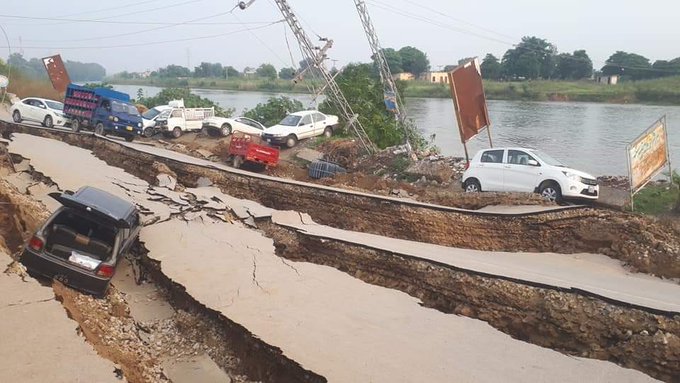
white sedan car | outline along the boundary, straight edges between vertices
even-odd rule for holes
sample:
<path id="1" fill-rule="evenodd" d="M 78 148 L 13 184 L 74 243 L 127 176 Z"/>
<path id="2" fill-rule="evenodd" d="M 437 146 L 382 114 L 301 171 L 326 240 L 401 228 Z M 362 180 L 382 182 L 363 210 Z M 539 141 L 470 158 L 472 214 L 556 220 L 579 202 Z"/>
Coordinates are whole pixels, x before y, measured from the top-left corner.
<path id="1" fill-rule="evenodd" d="M 216 135 L 227 136 L 236 131 L 248 134 L 255 135 L 259 137 L 265 129 L 264 125 L 252 119 L 245 117 L 228 118 L 215 116 L 203 120 L 202 127 L 202 133 L 205 135 Z"/>
<path id="2" fill-rule="evenodd" d="M 328 137 L 332 136 L 338 125 L 338 116 L 326 115 L 317 111 L 309 110 L 289 114 L 278 124 L 268 128 L 264 131 L 262 136 L 264 140 L 271 144 L 284 145 L 290 148 L 296 145 L 299 140 L 322 135 Z"/>
<path id="3" fill-rule="evenodd" d="M 19 123 L 25 120 L 39 122 L 44 126 L 50 128 L 56 125 L 64 125 L 71 122 L 65 117 L 63 112 L 64 104 L 60 102 L 52 100 L 40 98 L 25 98 L 11 105 L 10 112 L 14 122 Z"/>
<path id="4" fill-rule="evenodd" d="M 524 148 L 494 148 L 480 151 L 473 158 L 463 175 L 462 182 L 465 192 L 495 191 L 502 192 L 535 192 L 547 199 L 553 201 L 560 201 L 564 198 L 570 198 L 596 200 L 599 195 L 599 187 L 596 178 L 590 174 L 567 167 L 543 152 L 537 150 Z"/>

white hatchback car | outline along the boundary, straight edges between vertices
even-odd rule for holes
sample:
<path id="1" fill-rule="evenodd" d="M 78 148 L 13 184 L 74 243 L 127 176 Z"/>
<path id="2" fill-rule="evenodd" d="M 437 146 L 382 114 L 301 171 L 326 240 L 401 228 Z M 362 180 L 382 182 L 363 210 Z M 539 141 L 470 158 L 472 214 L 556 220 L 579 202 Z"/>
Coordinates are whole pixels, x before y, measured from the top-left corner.
<path id="1" fill-rule="evenodd" d="M 465 192 L 495 191 L 500 192 L 535 192 L 552 201 L 560 201 L 564 198 L 572 198 L 593 200 L 599 197 L 599 186 L 595 177 L 587 173 L 569 168 L 541 151 L 524 148 L 494 148 L 479 151 L 472 159 L 463 175 L 462 182 Z"/>
<path id="2" fill-rule="evenodd" d="M 308 111 L 302 111 L 289 114 L 278 124 L 264 130 L 262 138 L 270 144 L 284 145 L 290 148 L 295 146 L 301 139 L 324 135 L 328 137 L 332 136 L 338 124 L 338 116 L 326 115 L 317 111 L 310 110 Z"/>
<path id="3" fill-rule="evenodd" d="M 25 98 L 15 103 L 11 107 L 10 112 L 14 122 L 21 123 L 23 120 L 39 122 L 44 126 L 50 128 L 56 125 L 64 125 L 71 122 L 63 113 L 64 104 L 60 102 L 52 100 L 40 98 L 32 98 Z"/>

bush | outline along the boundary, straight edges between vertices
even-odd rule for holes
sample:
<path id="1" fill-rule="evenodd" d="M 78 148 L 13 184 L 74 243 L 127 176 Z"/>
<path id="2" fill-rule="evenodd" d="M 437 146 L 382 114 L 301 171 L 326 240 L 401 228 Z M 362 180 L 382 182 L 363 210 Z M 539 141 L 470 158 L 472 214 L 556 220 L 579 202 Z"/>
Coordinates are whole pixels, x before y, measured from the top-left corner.
<path id="1" fill-rule="evenodd" d="M 244 116 L 258 121 L 267 127 L 275 125 L 279 122 L 289 113 L 299 111 L 304 109 L 303 105 L 300 101 L 289 98 L 289 97 L 282 96 L 280 97 L 271 97 L 265 104 L 260 103 L 254 108 L 250 110 L 245 110 L 243 114 Z"/>
<path id="2" fill-rule="evenodd" d="M 168 105 L 169 101 L 183 99 L 186 108 L 207 108 L 214 107 L 216 116 L 228 117 L 232 116 L 234 112 L 233 108 L 224 109 L 211 100 L 199 96 L 191 93 L 190 89 L 182 88 L 168 88 L 163 90 L 157 95 L 153 97 L 145 97 L 138 100 L 136 102 L 150 108 L 160 105 Z"/>

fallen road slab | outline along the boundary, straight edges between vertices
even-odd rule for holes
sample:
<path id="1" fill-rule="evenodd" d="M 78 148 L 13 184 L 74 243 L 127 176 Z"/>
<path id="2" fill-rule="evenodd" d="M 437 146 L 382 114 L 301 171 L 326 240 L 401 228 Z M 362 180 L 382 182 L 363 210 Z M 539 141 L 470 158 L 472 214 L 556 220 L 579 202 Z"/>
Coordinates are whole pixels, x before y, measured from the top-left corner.
<path id="1" fill-rule="evenodd" d="M 115 373 L 116 366 L 98 355 L 94 350 L 77 331 L 77 323 L 69 319 L 62 305 L 57 301 L 51 288 L 42 286 L 33 279 L 22 280 L 18 275 L 0 273 L 0 317 L 2 321 L 0 328 L 0 338 L 2 342 L 0 349 L 0 381 L 5 382 L 39 383 L 50 382 L 58 383 L 87 382 L 120 382 Z M 0 253 L 0 260 L 9 262 L 9 255 Z"/>
<path id="2" fill-rule="evenodd" d="M 284 355 L 332 382 L 359 381 L 388 382 L 437 381 L 552 381 L 641 382 L 654 380 L 639 372 L 622 368 L 608 362 L 570 357 L 557 352 L 512 339 L 481 321 L 440 312 L 422 307 L 419 300 L 400 292 L 367 284 L 335 269 L 303 262 L 292 262 L 276 256 L 272 240 L 239 224 L 187 222 L 173 219 L 144 229 L 141 236 L 151 259 L 159 262 L 163 274 L 182 286 L 198 302 L 243 326 L 263 341 L 281 349 Z M 182 233 L 168 238 L 168 232 Z"/>
<path id="3" fill-rule="evenodd" d="M 460 269 L 519 282 L 566 290 L 572 290 L 659 313 L 663 313 L 671 315 L 680 314 L 680 284 L 670 280 L 665 280 L 644 274 L 632 273 L 624 268 L 619 261 L 597 254 L 511 253 L 482 251 L 454 248 L 337 229 L 314 223 L 308 215 L 295 212 L 283 212 L 277 211 L 272 214 L 272 221 L 277 224 L 295 229 L 307 235 L 338 240 L 450 266 Z"/>

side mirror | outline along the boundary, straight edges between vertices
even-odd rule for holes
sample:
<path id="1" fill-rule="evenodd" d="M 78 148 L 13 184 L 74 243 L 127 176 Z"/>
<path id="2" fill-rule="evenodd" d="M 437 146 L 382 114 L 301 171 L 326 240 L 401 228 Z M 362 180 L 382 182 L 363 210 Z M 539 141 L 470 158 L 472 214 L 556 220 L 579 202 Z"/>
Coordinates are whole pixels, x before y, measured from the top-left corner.
<path id="1" fill-rule="evenodd" d="M 540 166 L 538 162 L 539 161 L 533 160 L 535 159 L 531 159 L 527 161 L 528 165 L 533 166 Z"/>

